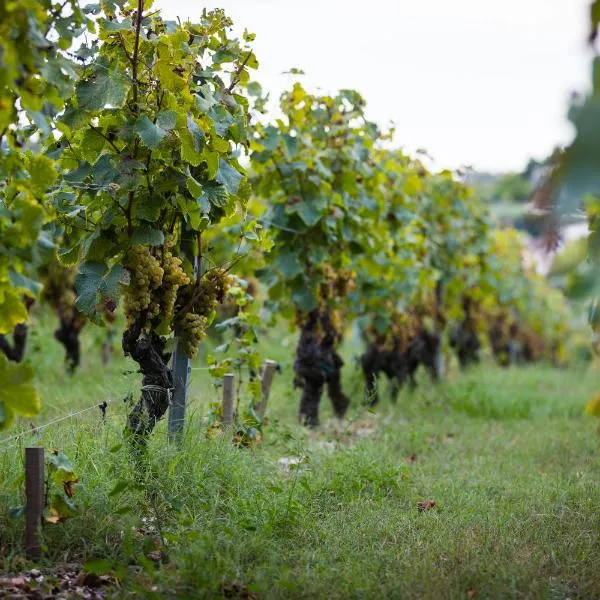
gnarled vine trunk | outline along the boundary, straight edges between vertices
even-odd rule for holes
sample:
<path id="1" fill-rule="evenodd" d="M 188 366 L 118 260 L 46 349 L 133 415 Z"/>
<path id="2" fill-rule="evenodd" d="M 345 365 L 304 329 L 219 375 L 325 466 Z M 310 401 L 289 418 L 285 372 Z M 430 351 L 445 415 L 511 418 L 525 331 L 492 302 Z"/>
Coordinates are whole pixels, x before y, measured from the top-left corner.
<path id="1" fill-rule="evenodd" d="M 0 350 L 4 353 L 8 360 L 19 363 L 22 362 L 25 353 L 29 327 L 27 323 L 18 323 L 14 329 L 12 335 L 12 344 L 6 335 L 0 335 Z M 23 296 L 23 301 L 29 314 L 36 301 L 29 296 Z"/>
<path id="2" fill-rule="evenodd" d="M 467 297 L 463 301 L 464 318 L 453 331 L 450 340 L 451 346 L 455 349 L 461 369 L 465 369 L 472 365 L 480 362 L 480 358 L 479 353 L 481 345 L 476 331 L 475 324 L 472 313 L 472 303 Z"/>
<path id="3" fill-rule="evenodd" d="M 302 328 L 294 365 L 294 370 L 296 375 L 294 385 L 302 388 L 299 416 L 300 422 L 310 427 L 317 427 L 319 423 L 319 406 L 324 387 L 327 386 L 327 391 L 337 417 L 343 418 L 349 405 L 349 399 L 342 390 L 341 377 L 341 369 L 344 363 L 335 347 L 339 338 L 327 311 L 320 312 L 316 309 L 309 314 L 306 322 Z M 318 331 L 320 325 L 321 336 Z"/>
<path id="4" fill-rule="evenodd" d="M 365 403 L 373 407 L 379 402 L 378 385 L 379 374 L 383 372 L 391 383 L 391 401 L 395 402 L 399 393 L 407 378 L 408 374 L 408 370 L 407 353 L 401 351 L 399 345 L 395 344 L 391 350 L 387 350 L 377 343 L 371 343 L 361 357 L 361 364 L 366 383 L 365 388 Z"/>
<path id="5" fill-rule="evenodd" d="M 86 322 L 86 318 L 82 314 L 74 310 L 68 315 L 59 315 L 60 323 L 59 327 L 54 331 L 54 336 L 63 346 L 65 350 L 65 358 L 68 372 L 72 374 L 80 364 L 81 355 L 80 340 L 80 334 Z"/>
<path id="6" fill-rule="evenodd" d="M 125 430 L 135 450 L 145 450 L 148 436 L 152 431 L 157 423 L 165 414 L 168 408 L 173 387 L 173 380 L 171 371 L 168 365 L 170 354 L 165 352 L 166 339 L 153 332 L 147 334 L 143 332 L 139 320 L 123 333 L 122 346 L 124 353 L 137 362 L 143 377 L 140 398 L 129 413 Z"/>
<path id="7" fill-rule="evenodd" d="M 5 335 L 0 335 L 0 349 L 10 361 L 20 363 L 23 359 L 26 347 L 26 343 L 28 332 L 28 326 L 24 323 L 20 323 L 14 328 L 12 336 L 12 345 Z"/>
<path id="8" fill-rule="evenodd" d="M 493 353 L 496 360 L 500 366 L 505 367 L 516 365 L 519 361 L 520 350 L 517 335 L 518 330 L 513 323 L 508 328 L 504 317 L 497 317 L 489 331 L 489 338 Z"/>

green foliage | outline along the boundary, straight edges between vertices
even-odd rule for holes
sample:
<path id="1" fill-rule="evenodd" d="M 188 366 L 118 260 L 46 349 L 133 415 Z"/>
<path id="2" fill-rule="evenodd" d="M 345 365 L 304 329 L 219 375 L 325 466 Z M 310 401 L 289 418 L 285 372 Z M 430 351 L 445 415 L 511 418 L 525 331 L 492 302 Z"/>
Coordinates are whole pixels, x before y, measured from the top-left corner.
<path id="1" fill-rule="evenodd" d="M 0 6 L 0 335 L 11 332 L 16 325 L 29 319 L 23 296 L 35 296 L 40 288 L 32 279 L 31 266 L 42 227 L 53 215 L 44 196 L 57 180 L 57 173 L 51 158 L 38 153 L 30 140 L 43 139 L 51 134 L 53 117 L 62 109 L 64 100 L 71 92 L 77 69 L 66 53 L 73 39 L 85 30 L 86 21 L 76 1 L 68 0 L 62 4 L 46 0 L 25 0 L 21 2 L 2 2 Z M 24 399 L 9 399 L 9 391 L 0 402 L 0 428 L 6 427 L 16 414 L 30 416 L 39 410 L 39 399 L 31 385 L 32 374 L 24 368 L 8 365 L 2 356 L 2 369 L 5 379 L 22 382 Z"/>
<path id="2" fill-rule="evenodd" d="M 70 45 L 72 39 L 84 30 L 85 20 L 76 2 L 53 3 L 48 0 L 38 1 L 4 2 L 0 8 L 0 169 L 0 311 L 0 334 L 9 333 L 16 323 L 27 320 L 27 311 L 20 303 L 22 294 L 32 295 L 32 285 L 23 285 L 28 274 L 42 226 L 52 217 L 45 195 L 56 182 L 57 174 L 51 158 L 38 153 L 29 141 L 34 136 L 44 139 L 52 129 L 52 119 L 63 106 L 64 99 L 71 91 L 76 71 L 72 61 L 64 52 Z M 18 275 L 9 278 L 9 271 Z"/>
<path id="3" fill-rule="evenodd" d="M 82 260 L 78 281 L 78 309 L 97 317 L 105 302 L 116 303 L 121 288 L 128 295 L 134 294 L 132 267 L 147 268 L 132 262 L 131 249 L 145 245 L 151 255 L 144 264 L 149 268 L 157 259 L 156 284 L 141 303 L 133 297 L 128 314 L 132 322 L 139 318 L 142 325 L 165 334 L 178 328 L 177 322 L 193 309 L 193 298 L 204 283 L 194 275 L 192 256 L 207 256 L 201 236 L 219 224 L 243 213 L 247 198 L 243 189 L 244 173 L 237 156 L 249 142 L 248 101 L 239 91 L 249 82 L 248 70 L 258 65 L 248 44 L 227 36 L 232 22 L 220 10 L 204 13 L 198 23 L 164 21 L 158 13 L 139 3 L 126 2 L 94 8 L 100 47 L 94 42 L 77 51 L 88 58 L 75 92 L 57 126 L 62 134 L 55 149 L 62 172 L 63 201 L 56 203 L 56 209 L 69 234 L 75 233 L 62 252 Z M 187 280 L 178 275 L 169 283 L 171 265 L 169 256 L 182 257 Z M 174 299 L 178 289 L 191 280 L 192 299 Z M 173 302 L 177 302 L 181 312 L 173 313 Z M 232 240 L 227 259 L 235 252 Z"/>
<path id="4" fill-rule="evenodd" d="M 46 492 L 45 490 L 46 505 L 44 513 L 44 520 L 48 523 L 56 524 L 77 515 L 77 508 L 73 500 L 74 491 L 73 486 L 79 482 L 79 478 L 75 471 L 74 467 L 65 454 L 57 450 L 53 450 L 47 457 L 46 463 L 47 469 Z"/>
<path id="5" fill-rule="evenodd" d="M 3 353 L 0 353 L 0 431 L 8 428 L 12 423 L 16 414 L 31 417 L 38 413 L 40 409 L 40 399 L 33 385 L 34 371 L 30 365 L 10 363 Z"/>
<path id="6" fill-rule="evenodd" d="M 297 82 L 292 89 L 281 96 L 280 105 L 283 117 L 272 124 L 260 128 L 259 134 L 252 144 L 256 191 L 260 197 L 268 200 L 268 209 L 264 219 L 273 230 L 273 243 L 269 263 L 262 275 L 268 287 L 273 311 L 280 310 L 289 317 L 296 310 L 305 313 L 322 304 L 334 307 L 342 300 L 336 292 L 325 296 L 318 288 L 327 281 L 327 274 L 322 267 L 326 262 L 334 272 L 350 268 L 356 256 L 377 244 L 377 240 L 371 228 L 373 212 L 378 206 L 373 148 L 380 135 L 378 128 L 364 117 L 364 101 L 356 91 L 342 90 L 335 96 L 316 96 L 310 94 Z"/>
<path id="7" fill-rule="evenodd" d="M 507 173 L 500 178 L 493 186 L 490 192 L 490 198 L 492 202 L 497 202 L 524 203 L 528 201 L 532 192 L 531 187 L 527 180 L 520 174 L 516 173 Z"/>
<path id="8" fill-rule="evenodd" d="M 569 273 L 563 273 L 566 278 L 564 284 L 569 294 L 578 300 L 591 301 L 589 316 L 590 323 L 596 334 L 600 323 L 596 308 L 600 290 L 598 271 L 600 252 L 600 236 L 597 225 L 600 214 L 600 185 L 598 156 L 600 135 L 600 58 L 595 47 L 600 21 L 600 4 L 596 0 L 590 3 L 590 32 L 589 41 L 596 52 L 591 67 L 591 90 L 587 94 L 574 96 L 569 111 L 569 118 L 575 128 L 576 134 L 573 141 L 564 152 L 556 152 L 552 158 L 551 171 L 540 193 L 542 207 L 552 209 L 553 223 L 557 222 L 560 217 L 578 215 L 583 207 L 587 215 L 590 231 L 587 242 L 586 261 L 579 257 L 571 256 Z"/>
<path id="9" fill-rule="evenodd" d="M 325 427 L 319 432 L 305 432 L 295 424 L 294 391 L 286 371 L 275 378 L 269 409 L 271 420 L 264 443 L 250 450 L 236 448 L 226 436 L 205 441 L 200 418 L 208 409 L 207 402 L 220 399 L 205 371 L 194 371 L 190 387 L 190 426 L 180 448 L 166 445 L 164 427 L 152 442 L 149 482 L 140 489 L 138 472 L 128 459 L 122 440 L 123 394 L 134 385 L 136 375 L 124 375 L 128 363 L 119 355 L 103 370 L 93 342 L 94 330 L 85 331 L 83 343 L 89 354 L 86 377 L 66 378 L 55 365 L 62 359 L 51 335 L 54 324 L 44 312 L 35 326 L 42 348 L 34 354 L 40 385 L 47 390 L 43 423 L 104 399 L 112 399 L 105 424 L 96 411 L 25 437 L 48 448 L 59 448 L 76 462 L 78 516 L 44 529 L 48 564 L 83 563 L 92 571 L 117 576 L 119 584 L 105 592 L 144 597 L 153 585 L 162 597 L 217 597 L 233 589 L 268 597 L 353 597 L 359 590 L 365 597 L 382 596 L 462 597 L 474 586 L 484 598 L 501 596 L 509 589 L 525 597 L 562 597 L 575 590 L 591 599 L 600 593 L 596 561 L 598 500 L 597 419 L 583 415 L 586 402 L 597 390 L 596 370 L 557 370 L 545 365 L 505 370 L 486 365 L 458 378 L 453 370 L 444 387 L 423 385 L 414 394 L 402 394 L 397 407 L 382 406 L 375 414 L 357 408 L 363 392 L 359 375 L 349 368 L 344 383 L 354 402 L 348 425 L 341 429 L 328 424 L 329 406 L 323 405 Z M 0 553 L 5 576 L 22 571 L 23 523 L 9 518 L 7 507 L 22 497 L 22 448 L 0 453 L 0 524 L 3 542 Z M 260 339 L 260 351 L 284 364 L 294 340 L 281 325 Z M 439 510 L 420 513 L 415 504 L 427 499 L 436 500 Z M 361 348 L 348 337 L 342 351 L 347 360 Z M 162 548 L 170 562 L 162 566 L 146 556 Z M 128 483 L 123 492 L 108 496 L 121 480 Z M 282 467 L 282 457 L 290 460 L 291 469 Z M 159 545 L 159 527 L 167 543 Z"/>

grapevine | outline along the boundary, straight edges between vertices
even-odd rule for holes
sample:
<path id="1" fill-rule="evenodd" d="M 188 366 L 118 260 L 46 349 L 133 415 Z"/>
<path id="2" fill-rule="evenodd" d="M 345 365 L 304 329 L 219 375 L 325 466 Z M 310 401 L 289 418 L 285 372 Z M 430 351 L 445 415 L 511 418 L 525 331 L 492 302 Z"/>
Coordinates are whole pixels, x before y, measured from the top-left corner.
<path id="1" fill-rule="evenodd" d="M 202 236 L 210 236 L 223 220 L 242 218 L 249 191 L 237 155 L 248 141 L 248 99 L 240 93 L 249 82 L 249 70 L 258 67 L 249 43 L 254 37 L 247 33 L 242 41 L 228 36 L 232 21 L 220 10 L 203 13 L 199 23 L 185 22 L 175 26 L 167 22 L 144 1 L 102 5 L 92 9 L 101 45 L 85 44 L 76 53 L 88 57 L 73 95 L 57 125 L 62 134 L 54 150 L 60 157 L 62 197 L 54 205 L 69 234 L 79 230 L 82 239 L 62 250 L 63 260 L 80 262 L 77 307 L 96 321 L 103 318 L 101 307 L 122 300 L 127 323 L 122 342 L 124 352 L 139 363 L 143 377 L 141 398 L 130 414 L 127 431 L 134 443 L 144 448 L 146 437 L 166 411 L 173 386 L 168 339 L 180 340 L 187 355 L 193 357 L 227 290 L 228 273 L 218 267 L 205 268 L 209 253 Z M 196 274 L 194 262 L 198 263 L 205 274 Z M 228 251 L 231 258 L 235 253 L 233 243 Z M 74 212 L 72 203 L 84 208 Z"/>

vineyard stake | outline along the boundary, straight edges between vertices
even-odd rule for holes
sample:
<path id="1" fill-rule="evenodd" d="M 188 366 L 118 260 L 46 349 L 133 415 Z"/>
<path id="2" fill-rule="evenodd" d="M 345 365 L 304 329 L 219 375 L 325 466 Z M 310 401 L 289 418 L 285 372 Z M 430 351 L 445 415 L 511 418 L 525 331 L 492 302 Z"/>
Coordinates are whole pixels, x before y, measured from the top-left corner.
<path id="1" fill-rule="evenodd" d="M 25 545 L 27 554 L 29 558 L 35 559 L 39 558 L 41 552 L 40 535 L 41 522 L 44 503 L 44 449 L 35 447 L 25 448 L 25 486 L 26 498 L 25 521 Z"/>
<path id="2" fill-rule="evenodd" d="M 168 440 L 171 442 L 180 437 L 184 429 L 185 425 L 186 403 L 188 383 L 191 369 L 189 359 L 185 354 L 181 340 L 178 340 L 176 348 L 172 358 L 172 373 L 174 389 L 168 411 Z M 195 256 L 193 259 L 194 270 L 197 277 L 202 275 L 202 266 L 198 264 L 198 260 Z M 189 258 L 191 253 L 187 252 Z M 182 254 L 187 254 L 183 250 Z"/>
<path id="3" fill-rule="evenodd" d="M 225 374 L 223 380 L 223 389 L 222 412 L 222 422 L 225 429 L 232 425 L 234 416 L 234 388 L 235 376 L 232 374 Z"/>
<path id="4" fill-rule="evenodd" d="M 258 415 L 262 418 L 265 414 L 269 397 L 274 374 L 277 367 L 277 362 L 272 360 L 267 359 L 264 364 L 261 382 L 261 400 L 256 408 Z"/>

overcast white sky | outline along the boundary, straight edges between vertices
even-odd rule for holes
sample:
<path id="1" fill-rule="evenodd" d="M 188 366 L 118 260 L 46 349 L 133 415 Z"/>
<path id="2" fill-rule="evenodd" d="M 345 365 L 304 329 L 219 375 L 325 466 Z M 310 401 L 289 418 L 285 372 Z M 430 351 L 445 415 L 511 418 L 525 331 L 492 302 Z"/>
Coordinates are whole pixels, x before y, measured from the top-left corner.
<path id="1" fill-rule="evenodd" d="M 468 164 L 480 170 L 521 170 L 530 156 L 542 158 L 558 143 L 570 140 L 571 129 L 565 117 L 570 91 L 586 89 L 590 62 L 585 46 L 588 0 L 223 0 L 219 2 L 196 0 L 158 0 L 156 4 L 166 17 L 195 18 L 203 8 L 223 7 L 239 29 L 246 28 L 258 35 L 253 47 L 261 65 L 256 79 L 276 97 L 292 79 L 279 73 L 295 66 L 307 72 L 302 81 L 306 87 L 331 92 L 343 87 L 357 89 L 367 100 L 369 117 L 383 125 L 393 120 L 397 125 L 396 143 L 409 149 L 424 148 L 436 159 L 437 166 L 454 168 Z"/>

